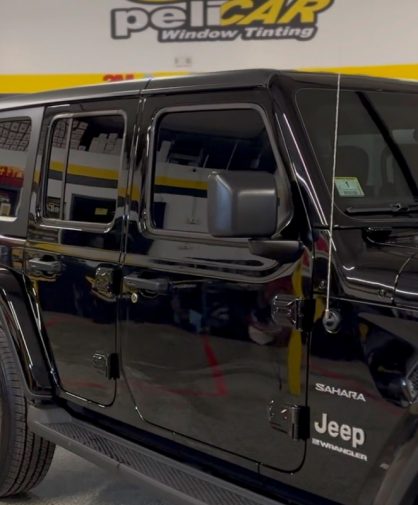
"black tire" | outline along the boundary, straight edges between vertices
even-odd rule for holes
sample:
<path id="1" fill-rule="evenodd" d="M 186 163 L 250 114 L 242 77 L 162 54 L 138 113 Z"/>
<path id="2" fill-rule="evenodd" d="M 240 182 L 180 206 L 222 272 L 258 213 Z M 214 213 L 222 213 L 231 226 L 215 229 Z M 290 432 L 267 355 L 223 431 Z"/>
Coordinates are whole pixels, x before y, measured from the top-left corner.
<path id="1" fill-rule="evenodd" d="M 0 498 L 26 492 L 40 483 L 48 472 L 54 453 L 55 445 L 34 434 L 28 429 L 27 420 L 27 402 L 23 392 L 18 372 L 13 354 L 10 349 L 8 339 L 0 328 Z"/>

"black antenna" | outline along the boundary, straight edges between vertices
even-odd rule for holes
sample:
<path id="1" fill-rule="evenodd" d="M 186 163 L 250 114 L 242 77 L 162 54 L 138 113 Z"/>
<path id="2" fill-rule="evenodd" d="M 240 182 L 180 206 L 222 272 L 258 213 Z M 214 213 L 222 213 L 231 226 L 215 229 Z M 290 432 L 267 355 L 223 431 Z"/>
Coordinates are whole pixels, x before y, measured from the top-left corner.
<path id="1" fill-rule="evenodd" d="M 330 299 L 331 277 L 332 253 L 333 247 L 334 215 L 335 193 L 335 184 L 336 172 L 337 154 L 339 123 L 340 102 L 341 80 L 341 74 L 338 74 L 337 85 L 336 108 L 335 130 L 334 135 L 334 149 L 333 158 L 332 179 L 331 200 L 331 204 L 329 228 L 329 239 L 328 262 L 327 283 L 326 304 L 324 318 L 325 327 L 330 326 L 331 321 L 334 319 L 334 315 L 330 313 Z"/>

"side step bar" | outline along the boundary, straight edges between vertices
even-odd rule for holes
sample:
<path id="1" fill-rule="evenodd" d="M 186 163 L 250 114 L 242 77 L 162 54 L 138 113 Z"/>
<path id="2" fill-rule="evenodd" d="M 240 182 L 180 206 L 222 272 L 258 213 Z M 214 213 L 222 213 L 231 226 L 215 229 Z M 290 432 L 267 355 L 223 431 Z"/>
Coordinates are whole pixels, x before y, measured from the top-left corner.
<path id="1" fill-rule="evenodd" d="M 40 408 L 30 406 L 28 420 L 31 431 L 66 449 L 139 485 L 148 492 L 156 494 L 169 501 L 184 505 L 282 505 L 277 502 L 234 485 L 189 466 L 120 438 L 74 418 L 64 410 L 56 407 Z"/>

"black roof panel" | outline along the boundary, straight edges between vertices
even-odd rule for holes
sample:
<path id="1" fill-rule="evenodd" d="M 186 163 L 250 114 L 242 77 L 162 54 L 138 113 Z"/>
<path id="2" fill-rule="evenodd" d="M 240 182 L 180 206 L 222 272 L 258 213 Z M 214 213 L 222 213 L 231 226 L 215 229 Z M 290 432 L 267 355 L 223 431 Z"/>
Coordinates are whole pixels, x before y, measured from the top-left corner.
<path id="1" fill-rule="evenodd" d="M 249 70 L 239 70 L 220 72 L 196 74 L 185 76 L 151 79 L 144 93 L 173 92 L 183 90 L 201 90 L 215 88 L 220 88 L 224 89 L 231 88 L 245 88 L 261 86 L 268 86 L 270 80 L 275 74 L 279 74 L 279 71 L 271 69 L 253 69 Z"/>

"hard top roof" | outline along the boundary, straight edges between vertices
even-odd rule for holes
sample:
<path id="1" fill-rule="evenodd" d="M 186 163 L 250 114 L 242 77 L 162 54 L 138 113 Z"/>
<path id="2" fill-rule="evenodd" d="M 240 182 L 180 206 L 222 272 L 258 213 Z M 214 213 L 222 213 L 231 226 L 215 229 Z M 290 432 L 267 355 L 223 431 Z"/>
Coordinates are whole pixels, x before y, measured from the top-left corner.
<path id="1" fill-rule="evenodd" d="M 105 97 L 119 97 L 138 96 L 142 94 L 170 93 L 184 90 L 195 91 L 217 89 L 232 89 L 262 87 L 267 87 L 273 79 L 291 82 L 296 86 L 316 85 L 331 86 L 336 86 L 336 74 L 315 72 L 282 71 L 271 69 L 252 69 L 248 70 L 239 70 L 174 77 L 150 78 L 78 87 L 32 94 L 12 95 L 0 96 L 0 111 L 67 102 L 90 100 Z M 411 81 L 406 81 L 346 75 L 343 81 L 344 87 L 351 87 L 359 89 L 379 89 L 403 91 L 418 91 L 418 83 Z"/>

